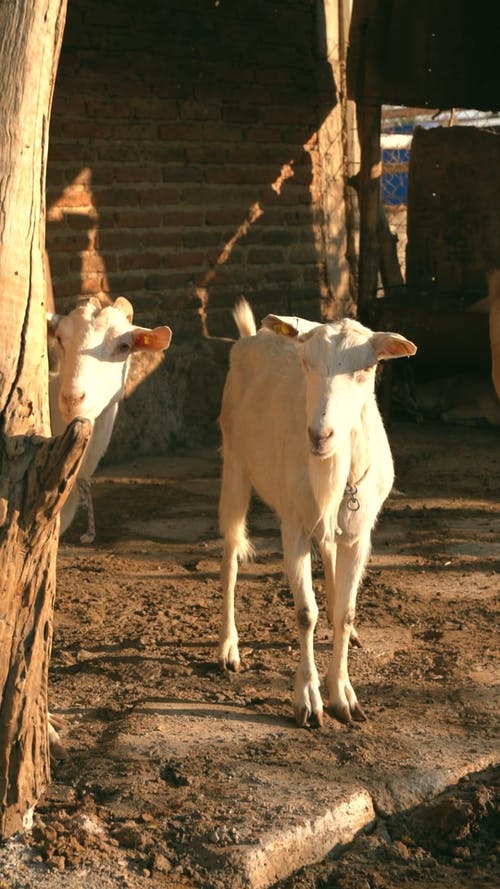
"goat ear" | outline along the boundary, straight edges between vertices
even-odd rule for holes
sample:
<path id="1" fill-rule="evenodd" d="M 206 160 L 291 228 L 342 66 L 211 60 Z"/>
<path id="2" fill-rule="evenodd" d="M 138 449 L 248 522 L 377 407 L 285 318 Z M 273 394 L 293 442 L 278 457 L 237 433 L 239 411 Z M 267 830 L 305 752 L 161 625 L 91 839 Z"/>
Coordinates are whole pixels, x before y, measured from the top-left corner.
<path id="1" fill-rule="evenodd" d="M 302 342 L 302 337 L 306 337 L 320 326 L 319 322 L 314 322 L 295 316 L 286 316 L 268 315 L 262 322 L 262 327 L 271 330 L 277 334 L 292 338 L 298 338 Z"/>
<path id="2" fill-rule="evenodd" d="M 372 335 L 371 342 L 378 360 L 385 360 L 403 357 L 408 357 L 414 355 L 418 349 L 414 343 L 399 334 L 390 332 L 379 332 Z"/>
<path id="3" fill-rule="evenodd" d="M 129 300 L 121 296 L 118 296 L 113 304 L 113 307 L 119 310 L 125 317 L 130 324 L 133 318 L 133 307 Z"/>
<path id="4" fill-rule="evenodd" d="M 60 315 L 51 313 L 46 313 L 47 327 L 47 335 L 54 336 L 60 321 Z"/>
<path id="5" fill-rule="evenodd" d="M 88 297 L 84 296 L 86 297 L 81 297 L 77 299 L 76 306 L 77 308 L 83 306 L 88 305 L 92 305 L 100 311 L 102 307 L 101 302 L 97 297 Z"/>
<path id="6" fill-rule="evenodd" d="M 167 326 L 151 329 L 135 328 L 132 332 L 132 350 L 162 351 L 168 348 L 170 344 L 172 336 L 172 330 Z"/>
<path id="7" fill-rule="evenodd" d="M 268 315 L 263 319 L 261 327 L 270 330 L 279 335 L 291 338 L 297 337 L 298 333 L 298 328 L 286 318 L 274 315 Z"/>

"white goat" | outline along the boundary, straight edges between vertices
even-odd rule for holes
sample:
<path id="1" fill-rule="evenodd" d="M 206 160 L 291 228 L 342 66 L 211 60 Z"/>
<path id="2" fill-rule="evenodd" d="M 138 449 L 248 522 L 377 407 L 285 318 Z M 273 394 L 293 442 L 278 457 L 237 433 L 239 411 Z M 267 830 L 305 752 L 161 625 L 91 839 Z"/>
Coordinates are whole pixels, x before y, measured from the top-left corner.
<path id="1" fill-rule="evenodd" d="M 354 619 L 357 589 L 369 554 L 371 532 L 378 513 L 393 484 L 394 472 L 389 444 L 374 395 L 376 361 L 415 354 L 416 345 L 396 333 L 373 332 L 352 319 L 319 325 L 297 319 L 268 316 L 263 323 L 264 329 L 256 333 L 254 317 L 248 303 L 242 299 L 233 313 L 242 338 L 233 346 L 220 417 L 223 442 L 223 468 L 219 512 L 220 526 L 224 541 L 221 575 L 223 594 L 223 619 L 219 643 L 220 668 L 239 669 L 238 637 L 234 615 L 234 592 L 239 561 L 251 555 L 245 521 L 252 487 L 280 516 L 285 567 L 294 599 L 301 653 L 294 690 L 294 714 L 298 726 L 323 724 L 323 707 L 313 649 L 313 637 L 318 611 L 312 586 L 310 549 L 312 537 L 318 542 L 323 561 L 328 611 L 333 626 L 335 643 L 328 673 L 328 713 L 343 722 L 365 718 L 348 676 L 348 646 Z"/>
<path id="2" fill-rule="evenodd" d="M 120 400 L 123 396 L 131 353 L 139 350 L 162 351 L 169 347 L 172 333 L 169 327 L 158 327 L 153 330 L 132 326 L 133 308 L 127 299 L 119 296 L 112 305 L 102 307 L 98 299 L 92 298 L 81 302 L 66 316 L 48 314 L 48 334 L 55 338 L 59 368 L 57 373 L 51 374 L 49 393 L 53 434 L 60 434 L 74 417 L 84 417 L 94 421 L 93 431 L 77 476 L 77 480 L 61 512 L 60 534 L 72 523 L 80 498 L 87 508 L 88 529 L 81 539 L 85 544 L 95 539 L 95 521 L 90 489 L 90 480 L 109 443 Z"/>

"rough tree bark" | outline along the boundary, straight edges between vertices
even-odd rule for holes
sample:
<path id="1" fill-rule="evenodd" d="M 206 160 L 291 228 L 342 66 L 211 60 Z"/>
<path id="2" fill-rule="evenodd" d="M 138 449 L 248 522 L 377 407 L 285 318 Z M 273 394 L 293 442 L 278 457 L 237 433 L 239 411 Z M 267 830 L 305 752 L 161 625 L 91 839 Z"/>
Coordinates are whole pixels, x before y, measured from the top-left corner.
<path id="1" fill-rule="evenodd" d="M 0 840 L 23 828 L 50 775 L 47 712 L 47 682 L 51 640 L 58 530 L 57 514 L 69 491 L 90 434 L 90 423 L 77 419 L 60 439 L 50 439 L 47 396 L 48 381 L 44 297 L 45 181 L 49 116 L 66 10 L 66 0 L 12 0 L 0 4 L 0 315 L 1 334 L 0 367 Z"/>

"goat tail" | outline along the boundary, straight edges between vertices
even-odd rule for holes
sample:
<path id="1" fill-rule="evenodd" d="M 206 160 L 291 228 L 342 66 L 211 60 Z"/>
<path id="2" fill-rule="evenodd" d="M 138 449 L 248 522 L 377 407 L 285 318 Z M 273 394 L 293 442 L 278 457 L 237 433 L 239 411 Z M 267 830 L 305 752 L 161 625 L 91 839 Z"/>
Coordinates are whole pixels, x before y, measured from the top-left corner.
<path id="1" fill-rule="evenodd" d="M 254 336 L 257 330 L 255 320 L 252 309 L 246 299 L 243 296 L 236 304 L 233 310 L 233 316 L 239 331 L 240 337 Z"/>
<path id="2" fill-rule="evenodd" d="M 247 535 L 247 531 L 245 522 L 224 522 L 224 517 L 221 515 L 221 532 L 224 538 L 224 548 L 235 555 L 239 563 L 246 563 L 254 559 L 255 551 Z"/>

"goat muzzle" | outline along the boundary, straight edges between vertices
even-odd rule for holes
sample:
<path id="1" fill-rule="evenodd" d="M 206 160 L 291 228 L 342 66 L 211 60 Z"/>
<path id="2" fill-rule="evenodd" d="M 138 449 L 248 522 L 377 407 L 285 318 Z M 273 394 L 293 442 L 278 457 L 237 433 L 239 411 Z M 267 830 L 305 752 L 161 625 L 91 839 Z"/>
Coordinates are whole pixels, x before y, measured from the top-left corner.
<path id="1" fill-rule="evenodd" d="M 330 451 L 334 434 L 332 428 L 328 427 L 319 431 L 309 427 L 308 432 L 309 440 L 312 453 L 317 456 L 323 456 Z"/>

